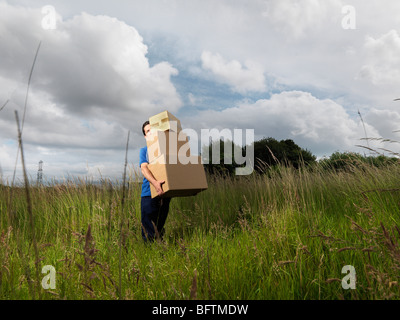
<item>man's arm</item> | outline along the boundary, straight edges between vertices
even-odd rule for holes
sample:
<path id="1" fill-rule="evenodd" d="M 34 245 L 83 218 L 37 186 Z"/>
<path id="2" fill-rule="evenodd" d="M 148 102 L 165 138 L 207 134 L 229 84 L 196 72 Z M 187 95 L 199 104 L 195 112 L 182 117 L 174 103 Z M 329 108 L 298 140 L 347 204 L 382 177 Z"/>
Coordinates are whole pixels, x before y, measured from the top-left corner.
<path id="1" fill-rule="evenodd" d="M 141 171 L 143 175 L 155 188 L 159 196 L 160 196 L 165 193 L 164 192 L 161 185 L 165 183 L 165 181 L 158 181 L 156 180 L 151 172 L 148 167 L 148 163 L 142 163 L 141 166 Z"/>

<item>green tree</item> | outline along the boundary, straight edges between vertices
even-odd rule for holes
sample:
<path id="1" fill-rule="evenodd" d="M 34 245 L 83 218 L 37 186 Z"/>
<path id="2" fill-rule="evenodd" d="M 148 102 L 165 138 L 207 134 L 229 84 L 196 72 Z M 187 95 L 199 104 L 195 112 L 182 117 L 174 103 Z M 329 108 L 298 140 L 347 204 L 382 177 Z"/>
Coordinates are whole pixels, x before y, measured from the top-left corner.
<path id="1" fill-rule="evenodd" d="M 279 163 L 297 168 L 301 167 L 302 164 L 309 165 L 316 162 L 316 157 L 311 152 L 300 147 L 290 139 L 278 141 L 273 138 L 264 138 L 254 143 L 254 153 L 255 165 L 254 170 L 262 174 L 268 167 L 276 165 Z M 203 161 L 205 162 L 204 167 L 209 174 L 231 175 L 235 175 L 235 168 L 241 167 L 235 161 L 235 150 L 241 149 L 242 155 L 246 154 L 245 147 L 241 147 L 235 144 L 231 141 L 223 141 L 222 139 L 218 141 L 213 141 L 210 145 L 203 147 L 202 154 Z M 226 154 L 225 148 L 230 148 Z M 214 161 L 211 160 L 214 155 Z"/>
<path id="2" fill-rule="evenodd" d="M 207 173 L 214 175 L 231 176 L 235 174 L 235 168 L 240 166 L 235 162 L 234 157 L 234 152 L 235 148 L 241 148 L 229 140 L 225 141 L 221 139 L 218 141 L 214 141 L 209 145 L 203 147 L 202 152 L 202 157 L 204 164 L 204 168 Z"/>
<path id="3" fill-rule="evenodd" d="M 285 165 L 295 167 L 297 170 L 302 164 L 309 165 L 316 163 L 316 158 L 309 150 L 303 149 L 294 142 L 293 140 L 289 139 L 279 141 L 271 137 L 269 138 L 264 138 L 254 143 L 255 170 L 262 173 L 267 167 L 275 165 L 279 163 Z"/>

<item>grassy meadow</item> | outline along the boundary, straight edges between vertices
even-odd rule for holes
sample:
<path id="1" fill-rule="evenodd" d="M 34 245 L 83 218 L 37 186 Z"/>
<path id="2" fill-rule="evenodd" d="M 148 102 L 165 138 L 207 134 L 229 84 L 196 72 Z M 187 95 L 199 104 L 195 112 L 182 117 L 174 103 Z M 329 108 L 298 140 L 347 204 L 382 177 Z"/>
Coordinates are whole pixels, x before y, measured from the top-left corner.
<path id="1" fill-rule="evenodd" d="M 140 184 L 135 183 L 132 174 L 126 188 L 106 181 L 100 186 L 78 179 L 74 182 L 47 186 L 14 187 L 0 186 L 0 300 L 65 299 L 69 300 L 86 299 L 200 299 L 204 300 L 237 299 L 251 299 L 328 300 L 349 299 L 370 300 L 399 298 L 400 255 L 400 185 L 400 166 L 396 164 L 376 167 L 361 163 L 344 170 L 334 170 L 318 165 L 312 168 L 294 169 L 280 166 L 266 170 L 265 174 L 236 177 L 208 177 L 209 189 L 193 197 L 172 199 L 164 240 L 145 245 L 141 238 L 140 209 Z M 347 274 L 341 270 L 346 265 L 354 266 L 356 273 L 356 289 L 343 289 L 342 280 Z M 42 273 L 42 267 L 52 265 L 56 269 L 55 288 L 44 289 L 41 282 L 47 273 Z"/>

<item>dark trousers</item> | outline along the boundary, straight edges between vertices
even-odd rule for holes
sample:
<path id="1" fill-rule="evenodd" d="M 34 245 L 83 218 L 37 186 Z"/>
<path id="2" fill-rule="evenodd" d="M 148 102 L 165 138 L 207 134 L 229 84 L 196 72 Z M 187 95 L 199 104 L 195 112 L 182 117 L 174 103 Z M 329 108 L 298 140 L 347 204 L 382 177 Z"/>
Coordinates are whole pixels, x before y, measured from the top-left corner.
<path id="1" fill-rule="evenodd" d="M 162 198 L 158 197 L 154 198 L 149 196 L 141 198 L 141 214 L 142 232 L 142 236 L 145 242 L 152 241 L 156 238 L 162 239 L 164 232 L 164 227 L 169 210 L 169 206 L 171 198 Z"/>

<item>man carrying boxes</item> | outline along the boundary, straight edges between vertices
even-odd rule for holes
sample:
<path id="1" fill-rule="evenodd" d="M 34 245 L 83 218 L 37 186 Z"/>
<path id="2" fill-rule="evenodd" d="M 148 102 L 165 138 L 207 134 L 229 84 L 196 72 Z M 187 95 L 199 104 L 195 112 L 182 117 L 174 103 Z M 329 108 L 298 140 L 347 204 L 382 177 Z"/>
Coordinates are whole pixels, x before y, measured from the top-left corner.
<path id="1" fill-rule="evenodd" d="M 170 198 L 161 199 L 161 197 L 164 193 L 161 185 L 166 182 L 156 180 L 148 167 L 149 162 L 148 157 L 147 146 L 140 150 L 140 165 L 141 171 L 144 177 L 143 180 L 141 196 L 141 212 L 142 236 L 145 241 L 149 240 L 152 241 L 157 237 L 156 229 L 159 237 L 163 237 L 161 233 L 164 229 L 164 225 L 168 214 L 169 208 Z M 150 138 L 151 134 L 151 127 L 149 121 L 146 121 L 141 128 L 146 140 Z M 150 183 L 154 186 L 159 197 L 153 199 L 151 196 Z"/>
<path id="2" fill-rule="evenodd" d="M 208 188 L 204 170 L 199 156 L 191 156 L 190 151 L 189 142 L 187 136 L 182 132 L 180 121 L 167 111 L 166 111 L 152 117 L 142 125 L 142 131 L 145 137 L 147 146 L 140 150 L 140 165 L 142 173 L 144 177 L 143 181 L 141 197 L 142 236 L 145 241 L 149 240 L 153 240 L 158 237 L 162 238 L 164 231 L 164 226 L 169 210 L 170 201 L 172 197 L 185 196 L 192 196 Z"/>

